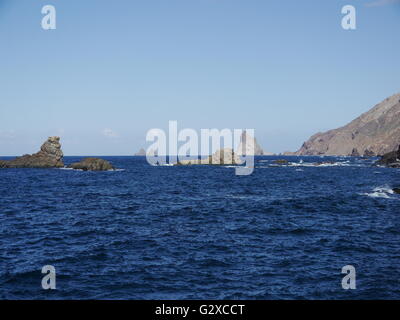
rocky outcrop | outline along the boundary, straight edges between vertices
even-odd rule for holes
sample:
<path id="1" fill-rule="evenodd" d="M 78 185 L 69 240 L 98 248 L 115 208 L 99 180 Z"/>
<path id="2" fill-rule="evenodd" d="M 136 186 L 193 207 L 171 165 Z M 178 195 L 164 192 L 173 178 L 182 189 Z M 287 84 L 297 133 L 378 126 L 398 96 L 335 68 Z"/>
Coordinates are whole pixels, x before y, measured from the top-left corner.
<path id="1" fill-rule="evenodd" d="M 79 162 L 68 165 L 68 168 L 77 169 L 87 171 L 103 171 L 114 170 L 115 168 L 107 161 L 103 159 L 93 158 L 86 158 Z"/>
<path id="2" fill-rule="evenodd" d="M 400 194 L 400 188 L 394 188 L 393 191 L 394 193 L 399 194 Z"/>
<path id="3" fill-rule="evenodd" d="M 225 165 L 234 165 L 241 164 L 241 160 L 237 154 L 235 154 L 233 150 L 229 148 L 225 148 L 215 152 L 214 154 L 209 157 L 209 160 L 210 164 L 214 164 L 216 165 L 220 164 Z"/>
<path id="4" fill-rule="evenodd" d="M 358 148 L 353 148 L 352 152 L 351 152 L 350 156 L 355 157 L 360 157 L 360 155 L 357 149 Z"/>
<path id="5" fill-rule="evenodd" d="M 0 162 L 0 168 L 59 168 L 64 167 L 63 158 L 63 153 L 61 149 L 60 138 L 58 137 L 49 137 L 45 143 L 41 147 L 40 151 L 31 155 L 24 155 L 13 160 L 6 161 L 2 160 Z M 83 161 L 69 165 L 69 168 L 85 170 L 99 171 L 111 170 L 115 168 L 106 160 L 94 158 L 85 158 Z"/>
<path id="6" fill-rule="evenodd" d="M 344 156 L 353 155 L 368 156 L 383 155 L 396 149 L 400 140 L 400 94 L 396 94 L 388 98 L 344 127 L 313 135 L 295 154 L 298 155 L 337 155 Z"/>
<path id="7" fill-rule="evenodd" d="M 240 158 L 233 150 L 233 149 L 228 148 L 224 148 L 217 151 L 215 153 L 208 157 L 203 159 L 183 160 L 179 161 L 176 165 L 240 165 L 242 162 Z"/>
<path id="8" fill-rule="evenodd" d="M 380 160 L 377 161 L 376 164 L 377 165 L 395 168 L 400 168 L 400 146 L 399 149 L 397 151 L 393 151 L 383 155 Z"/>
<path id="9" fill-rule="evenodd" d="M 272 155 L 269 153 L 265 152 L 257 142 L 256 138 L 247 133 L 245 129 L 241 136 L 240 143 L 236 152 L 239 156 L 253 156 Z"/>
<path id="10" fill-rule="evenodd" d="M 139 151 L 134 154 L 134 156 L 146 156 L 146 152 L 142 147 Z"/>
<path id="11" fill-rule="evenodd" d="M 363 156 L 366 157 L 374 157 L 375 155 L 375 153 L 374 152 L 367 149 L 366 149 Z"/>
<path id="12" fill-rule="evenodd" d="M 60 138 L 58 137 L 49 137 L 45 143 L 41 147 L 40 151 L 34 154 L 30 155 L 24 155 L 13 160 L 7 161 L 0 161 L 0 168 L 58 168 L 64 166 L 63 161 L 63 153 L 61 149 Z"/>

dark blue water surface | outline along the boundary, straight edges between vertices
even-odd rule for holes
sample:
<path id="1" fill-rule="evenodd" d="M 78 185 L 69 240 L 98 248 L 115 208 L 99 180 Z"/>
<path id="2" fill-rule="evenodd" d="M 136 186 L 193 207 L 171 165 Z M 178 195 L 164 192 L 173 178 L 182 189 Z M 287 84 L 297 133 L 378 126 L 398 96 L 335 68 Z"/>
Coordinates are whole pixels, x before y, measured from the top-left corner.
<path id="1" fill-rule="evenodd" d="M 392 188 L 400 184 L 400 170 L 371 167 L 372 160 L 341 158 L 305 158 L 287 157 L 296 165 L 284 166 L 271 166 L 274 157 L 257 157 L 256 169 L 251 176 L 236 176 L 233 168 L 209 166 L 174 167 L 150 167 L 142 157 L 104 157 L 123 171 L 107 172 L 87 172 L 58 169 L 0 169 L 0 298 L 5 299 L 298 299 L 400 299 L 400 196 L 393 194 Z M 43 290 L 41 269 L 45 265 L 54 265 L 57 273 L 57 290 Z M 357 269 L 357 290 L 343 290 L 341 268 L 350 264 Z M 334 160 L 336 164 L 314 167 L 308 162 Z M 70 163 L 80 158 L 66 157 L 65 163 Z"/>

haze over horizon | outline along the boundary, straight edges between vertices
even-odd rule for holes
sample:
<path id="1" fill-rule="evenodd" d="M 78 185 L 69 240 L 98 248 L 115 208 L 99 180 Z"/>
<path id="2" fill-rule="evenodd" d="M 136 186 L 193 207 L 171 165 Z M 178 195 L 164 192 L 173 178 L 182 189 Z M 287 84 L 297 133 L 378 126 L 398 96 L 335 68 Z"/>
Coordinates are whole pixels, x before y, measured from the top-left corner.
<path id="1" fill-rule="evenodd" d="M 168 129 L 168 120 L 178 120 L 178 129 L 225 128 L 254 128 L 258 142 L 267 152 L 295 151 L 314 133 L 343 126 L 384 99 L 399 92 L 400 45 L 388 30 L 400 30 L 400 2 L 376 0 L 319 1 L 305 0 L 264 1 L 194 0 L 108 1 L 20 1 L 0 0 L 0 39 L 3 44 L 0 55 L 0 156 L 35 153 L 48 136 L 59 135 L 65 155 L 132 155 L 139 149 L 148 145 L 145 141 L 146 132 L 152 128 Z M 41 27 L 41 8 L 49 3 L 57 8 L 57 30 L 44 31 Z M 341 28 L 341 8 L 348 3 L 357 8 L 357 30 L 347 31 Z"/>

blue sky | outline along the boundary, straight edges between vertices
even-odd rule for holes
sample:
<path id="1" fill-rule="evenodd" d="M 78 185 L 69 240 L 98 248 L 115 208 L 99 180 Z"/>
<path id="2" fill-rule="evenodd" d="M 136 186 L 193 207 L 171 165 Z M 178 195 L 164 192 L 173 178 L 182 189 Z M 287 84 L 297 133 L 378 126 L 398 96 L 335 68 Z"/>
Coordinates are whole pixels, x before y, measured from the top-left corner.
<path id="1" fill-rule="evenodd" d="M 254 128 L 260 144 L 268 151 L 279 152 L 298 149 L 305 140 L 314 133 L 342 126 L 388 96 L 400 91 L 400 41 L 400 0 L 349 0 L 345 1 L 293 0 L 270 1 L 264 0 L 125 0 L 104 1 L 96 0 L 0 0 L 0 155 L 16 155 L 35 152 L 48 135 L 61 135 L 65 155 L 130 155 L 145 145 L 145 134 L 150 128 L 167 128 L 169 120 L 178 120 L 179 128 Z M 357 8 L 357 31 L 346 31 L 341 28 L 341 8 L 348 3 Z M 57 30 L 41 30 L 41 7 L 49 3 L 57 8 Z"/>

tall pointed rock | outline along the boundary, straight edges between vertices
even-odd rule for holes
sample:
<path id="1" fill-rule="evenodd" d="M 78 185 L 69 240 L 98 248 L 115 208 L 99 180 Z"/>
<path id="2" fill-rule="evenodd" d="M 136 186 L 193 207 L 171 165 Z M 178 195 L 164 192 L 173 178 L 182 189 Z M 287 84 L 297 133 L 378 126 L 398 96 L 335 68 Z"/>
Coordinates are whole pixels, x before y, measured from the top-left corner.
<path id="1" fill-rule="evenodd" d="M 239 156 L 252 155 L 258 156 L 259 155 L 266 155 L 266 154 L 259 144 L 257 142 L 256 138 L 247 133 L 245 129 L 241 136 L 240 143 L 236 152 Z"/>

